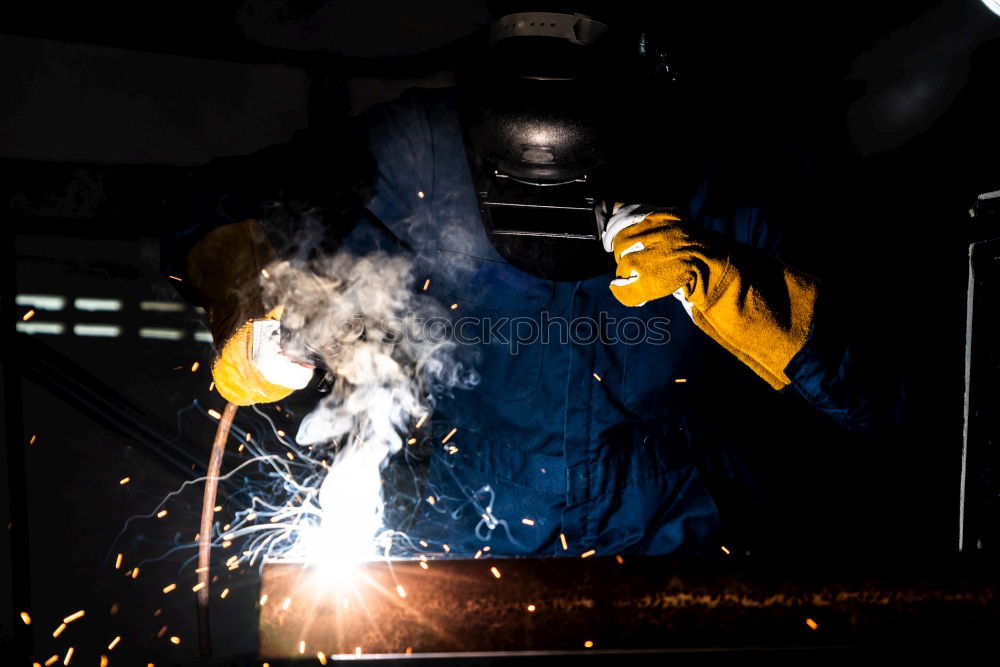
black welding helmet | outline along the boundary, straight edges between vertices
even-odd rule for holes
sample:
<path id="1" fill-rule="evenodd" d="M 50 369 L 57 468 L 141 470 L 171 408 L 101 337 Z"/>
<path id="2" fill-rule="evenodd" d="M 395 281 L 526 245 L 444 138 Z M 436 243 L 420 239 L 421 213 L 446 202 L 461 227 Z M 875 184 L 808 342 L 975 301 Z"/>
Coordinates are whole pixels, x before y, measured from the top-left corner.
<path id="1" fill-rule="evenodd" d="M 511 264 L 533 275 L 552 280 L 580 280 L 613 271 L 614 263 L 599 241 L 605 218 L 594 213 L 601 200 L 620 193 L 611 184 L 615 147 L 632 140 L 624 137 L 623 131 L 640 121 L 634 110 L 623 109 L 617 93 L 632 87 L 653 85 L 646 77 L 666 70 L 661 54 L 648 48 L 643 33 L 615 33 L 610 24 L 580 13 L 522 12 L 504 15 L 491 24 L 489 49 L 483 61 L 469 72 L 460 85 L 460 109 L 467 150 L 485 229 L 494 247 Z"/>

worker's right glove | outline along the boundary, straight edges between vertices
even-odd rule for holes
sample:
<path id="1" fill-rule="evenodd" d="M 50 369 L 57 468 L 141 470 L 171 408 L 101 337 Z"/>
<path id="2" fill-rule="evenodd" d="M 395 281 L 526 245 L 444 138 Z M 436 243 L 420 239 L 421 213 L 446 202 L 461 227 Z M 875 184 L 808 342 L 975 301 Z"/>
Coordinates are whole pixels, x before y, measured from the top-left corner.
<path id="1" fill-rule="evenodd" d="M 265 278 L 264 269 L 277 255 L 255 219 L 218 227 L 203 238 L 189 253 L 187 263 L 188 277 L 201 305 L 206 309 L 213 339 L 220 352 L 211 369 L 216 389 L 228 401 L 240 406 L 281 401 L 295 390 L 305 387 L 312 375 L 312 367 L 294 362 L 282 352 L 280 342 L 281 307 L 266 310 L 259 281 Z"/>

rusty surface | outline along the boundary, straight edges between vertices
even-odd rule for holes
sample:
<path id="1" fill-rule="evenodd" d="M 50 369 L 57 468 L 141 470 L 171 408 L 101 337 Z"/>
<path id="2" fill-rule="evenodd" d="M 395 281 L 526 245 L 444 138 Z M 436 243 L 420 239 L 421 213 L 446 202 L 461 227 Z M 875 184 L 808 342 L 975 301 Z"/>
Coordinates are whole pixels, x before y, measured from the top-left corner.
<path id="1" fill-rule="evenodd" d="M 922 641 L 985 637 L 1000 629 L 995 568 L 969 567 L 951 563 L 928 566 L 888 563 L 853 571 L 841 565 L 686 563 L 659 557 L 595 558 L 582 559 L 429 560 L 425 570 L 418 561 L 372 562 L 350 571 L 276 562 L 265 566 L 260 592 L 267 597 L 259 609 L 261 658 L 293 658 L 343 654 L 468 653 L 508 651 L 620 650 L 705 647 L 854 646 L 918 638 Z"/>

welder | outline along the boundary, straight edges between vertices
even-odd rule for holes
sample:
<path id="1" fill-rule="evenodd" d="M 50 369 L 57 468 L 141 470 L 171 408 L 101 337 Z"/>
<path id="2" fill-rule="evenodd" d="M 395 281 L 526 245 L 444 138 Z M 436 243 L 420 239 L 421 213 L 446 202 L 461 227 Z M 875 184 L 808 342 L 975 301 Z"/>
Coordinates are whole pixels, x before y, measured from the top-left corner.
<path id="1" fill-rule="evenodd" d="M 218 355 L 212 369 L 217 391 L 230 402 L 247 405 L 283 400 L 314 377 L 308 360 L 286 357 L 280 346 L 281 309 L 263 305 L 260 275 L 279 254 L 258 221 L 268 216 L 256 191 L 241 199 L 239 179 L 284 178 L 300 173 L 326 192 L 295 211 L 336 229 L 336 246 L 362 253 L 378 250 L 411 253 L 419 283 L 399 289 L 422 288 L 464 317 L 524 324 L 539 335 L 520 337 L 516 331 L 477 342 L 479 383 L 440 402 L 441 422 L 460 430 L 452 448 L 433 448 L 424 496 L 410 534 L 469 556 L 489 545 L 494 555 L 561 555 L 668 552 L 705 546 L 717 537 L 726 500 L 713 480 L 727 478 L 752 483 L 726 443 L 764 419 L 748 396 L 791 390 L 847 428 L 864 430 L 873 426 L 873 402 L 866 399 L 852 347 L 835 335 L 823 286 L 816 278 L 781 261 L 779 235 L 768 223 L 768 208 L 725 201 L 710 165 L 672 164 L 679 177 L 654 191 L 629 191 L 635 173 L 655 171 L 656 153 L 626 166 L 620 154 L 624 133 L 646 132 L 642 119 L 666 112 L 623 102 L 619 91 L 664 84 L 672 76 L 642 34 L 637 41 L 589 15 L 554 12 L 517 12 L 493 22 L 488 56 L 458 89 L 412 90 L 362 117 L 372 161 L 344 161 L 345 145 L 298 141 L 305 151 L 330 155 L 283 174 L 279 157 L 300 149 L 276 149 L 242 162 L 228 160 L 211 167 L 231 184 L 197 196 L 179 231 L 164 243 L 164 268 L 189 298 L 206 308 Z M 365 210 L 345 227 L 351 197 L 328 198 L 332 183 L 357 195 Z M 344 188 L 348 181 L 362 181 L 371 166 L 370 188 Z M 560 337 L 548 340 L 554 321 Z"/>

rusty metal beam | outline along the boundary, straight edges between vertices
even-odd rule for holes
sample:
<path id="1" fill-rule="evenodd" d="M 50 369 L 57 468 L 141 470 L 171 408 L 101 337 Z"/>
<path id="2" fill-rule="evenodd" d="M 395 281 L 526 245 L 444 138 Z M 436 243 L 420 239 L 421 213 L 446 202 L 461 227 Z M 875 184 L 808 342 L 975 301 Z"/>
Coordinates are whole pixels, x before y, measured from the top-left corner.
<path id="1" fill-rule="evenodd" d="M 979 640 L 987 638 L 1000 619 L 996 593 L 998 579 L 996 565 L 983 567 L 953 562 L 935 564 L 890 562 L 852 567 L 837 562 L 821 566 L 806 563 L 686 562 L 660 557 L 578 559 L 429 560 L 426 569 L 417 561 L 371 562 L 351 571 L 289 563 L 265 565 L 261 585 L 260 656 L 266 660 L 354 654 L 373 655 L 528 652 L 608 651 L 707 648 L 866 646 L 910 640 L 921 642 Z"/>

